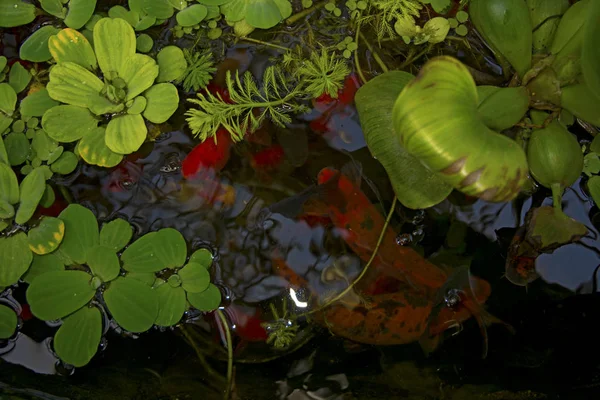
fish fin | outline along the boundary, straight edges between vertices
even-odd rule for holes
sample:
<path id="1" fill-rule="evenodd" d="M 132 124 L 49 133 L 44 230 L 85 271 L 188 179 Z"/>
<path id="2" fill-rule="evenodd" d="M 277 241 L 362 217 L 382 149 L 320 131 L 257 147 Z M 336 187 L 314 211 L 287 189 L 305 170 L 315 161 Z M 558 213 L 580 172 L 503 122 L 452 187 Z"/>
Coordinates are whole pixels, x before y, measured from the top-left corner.
<path id="1" fill-rule="evenodd" d="M 430 336 L 425 333 L 419 340 L 419 344 L 424 354 L 428 357 L 439 348 L 443 340 L 441 334 Z"/>

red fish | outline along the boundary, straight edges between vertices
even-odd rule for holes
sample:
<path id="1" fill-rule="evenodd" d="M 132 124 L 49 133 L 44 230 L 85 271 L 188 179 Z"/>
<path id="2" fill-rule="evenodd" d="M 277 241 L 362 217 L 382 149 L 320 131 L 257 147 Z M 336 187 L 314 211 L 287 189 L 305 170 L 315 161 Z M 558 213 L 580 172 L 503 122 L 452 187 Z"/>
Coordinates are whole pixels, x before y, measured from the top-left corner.
<path id="1" fill-rule="evenodd" d="M 331 130 L 329 126 L 333 115 L 339 114 L 342 115 L 349 115 L 351 114 L 347 109 L 353 102 L 357 91 L 360 86 L 357 76 L 355 74 L 351 74 L 345 79 L 343 88 L 338 91 L 338 98 L 333 98 L 326 93 L 317 98 L 313 103 L 314 108 L 322 114 L 319 117 L 310 122 L 310 128 L 316 132 L 328 132 Z"/>
<path id="2" fill-rule="evenodd" d="M 274 170 L 281 165 L 285 158 L 285 153 L 281 145 L 273 145 L 257 152 L 253 154 L 250 163 L 252 167 L 256 170 L 265 172 L 269 172 Z"/>
<path id="3" fill-rule="evenodd" d="M 188 179 L 207 169 L 211 169 L 216 172 L 220 171 L 228 163 L 233 142 L 229 133 L 226 129 L 220 128 L 216 133 L 214 138 L 209 138 L 196 146 L 186 157 L 182 163 L 182 173 L 184 178 Z"/>

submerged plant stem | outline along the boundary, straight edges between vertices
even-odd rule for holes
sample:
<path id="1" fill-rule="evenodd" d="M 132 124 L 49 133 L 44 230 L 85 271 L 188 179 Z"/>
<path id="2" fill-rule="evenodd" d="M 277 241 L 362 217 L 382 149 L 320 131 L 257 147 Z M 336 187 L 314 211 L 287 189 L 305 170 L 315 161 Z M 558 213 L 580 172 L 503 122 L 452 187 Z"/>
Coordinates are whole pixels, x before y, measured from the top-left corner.
<path id="1" fill-rule="evenodd" d="M 328 2 L 329 1 L 325 0 L 320 3 L 314 5 L 289 17 L 289 18 L 285 20 L 285 24 L 287 25 L 291 25 L 303 18 L 307 16 L 311 13 L 325 6 Z"/>
<path id="2" fill-rule="evenodd" d="M 357 48 L 354 52 L 354 60 L 356 68 L 356 71 L 359 76 L 361 80 L 363 85 L 367 83 L 367 80 L 362 71 L 360 64 L 358 53 L 358 49 Z M 356 29 L 355 41 L 358 45 L 358 40 L 360 32 L 360 25 L 358 25 Z"/>
<path id="3" fill-rule="evenodd" d="M 373 57 L 384 73 L 389 71 L 389 69 L 385 63 L 383 61 L 377 52 L 363 34 L 361 31 L 358 36 L 359 36 L 366 45 L 370 52 L 372 53 Z"/>
<path id="4" fill-rule="evenodd" d="M 256 44 L 274 48 L 282 50 L 286 52 L 290 50 L 289 48 L 271 43 L 248 37 L 242 37 L 241 40 Z"/>
<path id="5" fill-rule="evenodd" d="M 200 362 L 204 368 L 207 373 L 213 377 L 217 378 L 222 381 L 223 377 L 216 372 L 208 363 L 206 359 L 198 347 L 194 339 L 188 330 L 188 327 L 184 324 L 180 326 L 180 329 L 186 339 L 194 350 Z"/>
<path id="6" fill-rule="evenodd" d="M 298 317 L 307 316 L 323 310 L 342 298 L 351 291 L 354 287 L 364 276 L 373 262 L 383 241 L 385 234 L 395 210 L 398 197 L 394 196 L 391 206 L 375 247 L 371 256 L 367 263 L 359 275 L 348 287 L 326 303 L 317 308 L 298 315 Z"/>
<path id="7" fill-rule="evenodd" d="M 233 363 L 233 353 L 231 333 L 226 319 L 222 311 L 218 309 L 216 313 L 221 321 L 226 334 L 227 348 L 228 357 L 227 370 L 227 382 L 224 397 L 225 400 L 229 400 L 232 385 Z"/>

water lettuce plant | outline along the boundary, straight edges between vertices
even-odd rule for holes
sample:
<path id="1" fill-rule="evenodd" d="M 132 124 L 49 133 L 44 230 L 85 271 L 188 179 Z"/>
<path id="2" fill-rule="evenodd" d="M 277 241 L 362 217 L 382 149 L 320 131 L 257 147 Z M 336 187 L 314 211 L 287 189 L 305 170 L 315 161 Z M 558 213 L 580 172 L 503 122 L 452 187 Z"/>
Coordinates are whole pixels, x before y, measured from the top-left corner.
<path id="1" fill-rule="evenodd" d="M 192 255 L 187 263 L 187 245 L 180 233 L 169 228 L 146 234 L 122 251 L 130 242 L 133 232 L 130 224 L 120 218 L 104 224 L 100 230 L 97 221 L 91 211 L 79 205 L 71 204 L 56 218 L 63 226 L 64 237 L 61 242 L 50 251 L 36 257 L 37 263 L 26 277 L 30 284 L 26 294 L 32 313 L 41 320 L 50 321 L 62 319 L 63 323 L 54 336 L 54 350 L 63 361 L 76 367 L 86 365 L 97 351 L 101 337 L 108 327 L 104 325 L 102 314 L 108 313 L 121 329 L 136 333 L 145 332 L 154 325 L 173 326 L 179 322 L 190 305 L 202 311 L 211 311 L 219 306 L 221 299 L 220 290 L 211 283 L 209 269 L 212 264 L 212 252 L 202 248 Z M 18 237 L 23 242 L 23 233 L 10 238 Z"/>
<path id="2" fill-rule="evenodd" d="M 183 71 L 179 69 L 174 70 L 166 63 L 158 63 L 149 56 L 136 53 L 136 38 L 133 28 L 123 19 L 104 18 L 97 22 L 93 31 L 94 49 L 82 34 L 70 28 L 64 29 L 49 39 L 49 50 L 57 64 L 50 70 L 50 80 L 47 86 L 48 93 L 51 98 L 64 104 L 52 108 L 45 112 L 42 119 L 42 126 L 51 138 L 62 143 L 80 142 L 77 151 L 86 162 L 104 166 L 114 166 L 120 161 L 119 156 L 137 151 L 146 139 L 148 131 L 146 121 L 159 124 L 168 120 L 178 107 L 179 97 L 176 87 L 168 82 L 177 78 Z M 109 120 L 104 129 L 97 129 L 103 118 Z M 102 80 L 96 74 L 98 67 L 102 73 Z"/>

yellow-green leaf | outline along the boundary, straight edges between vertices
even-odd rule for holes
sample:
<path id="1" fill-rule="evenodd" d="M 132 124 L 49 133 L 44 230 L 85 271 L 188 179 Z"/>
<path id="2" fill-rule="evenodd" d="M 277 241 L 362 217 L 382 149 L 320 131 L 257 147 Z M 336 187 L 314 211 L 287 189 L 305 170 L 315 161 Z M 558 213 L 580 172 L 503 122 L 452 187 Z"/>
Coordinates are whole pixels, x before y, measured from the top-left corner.
<path id="1" fill-rule="evenodd" d="M 104 127 L 97 127 L 83 136 L 78 144 L 78 150 L 79 154 L 86 163 L 108 168 L 113 167 L 119 164 L 123 158 L 123 154 L 118 154 L 109 149 L 105 141 L 106 136 Z"/>
<path id="2" fill-rule="evenodd" d="M 141 115 L 123 115 L 113 118 L 109 123 L 106 130 L 106 144 L 109 149 L 115 153 L 120 154 L 130 154 L 138 150 L 145 141 L 147 134 L 147 128 Z"/>
<path id="3" fill-rule="evenodd" d="M 97 127 L 99 121 L 85 108 L 69 105 L 63 105 L 54 107 L 44 113 L 42 120 L 42 127 L 51 138 L 59 142 L 66 143 L 77 141 Z"/>
<path id="4" fill-rule="evenodd" d="M 57 218 L 45 216 L 37 227 L 31 229 L 28 233 L 29 247 L 35 253 L 39 255 L 43 255 L 51 253 L 58 248 L 64 237 L 65 229 L 64 222 Z"/>
<path id="5" fill-rule="evenodd" d="M 118 18 L 114 19 L 110 18 L 103 18 L 97 22 L 93 30 L 94 46 L 99 65 L 106 78 L 112 81 L 117 75 L 125 79 L 122 75 L 124 69 L 136 53 L 136 40 L 134 30 L 125 20 Z"/>
<path id="6" fill-rule="evenodd" d="M 146 107 L 143 113 L 144 118 L 145 118 L 151 122 L 158 124 L 166 122 L 173 114 L 179 105 L 179 98 L 177 88 L 173 85 L 169 83 L 161 83 L 154 86 L 144 93 L 147 103 Z"/>
<path id="7" fill-rule="evenodd" d="M 51 36 L 48 40 L 48 48 L 51 55 L 58 63 L 65 62 L 73 62 L 91 71 L 97 68 L 96 56 L 90 44 L 83 34 L 74 29 L 66 28 L 61 30 L 58 34 Z"/>
<path id="8" fill-rule="evenodd" d="M 76 367 L 81 367 L 86 365 L 96 353 L 101 340 L 102 330 L 102 316 L 97 307 L 84 307 L 67 317 L 55 335 L 54 340 L 54 349 L 62 361 Z"/>

